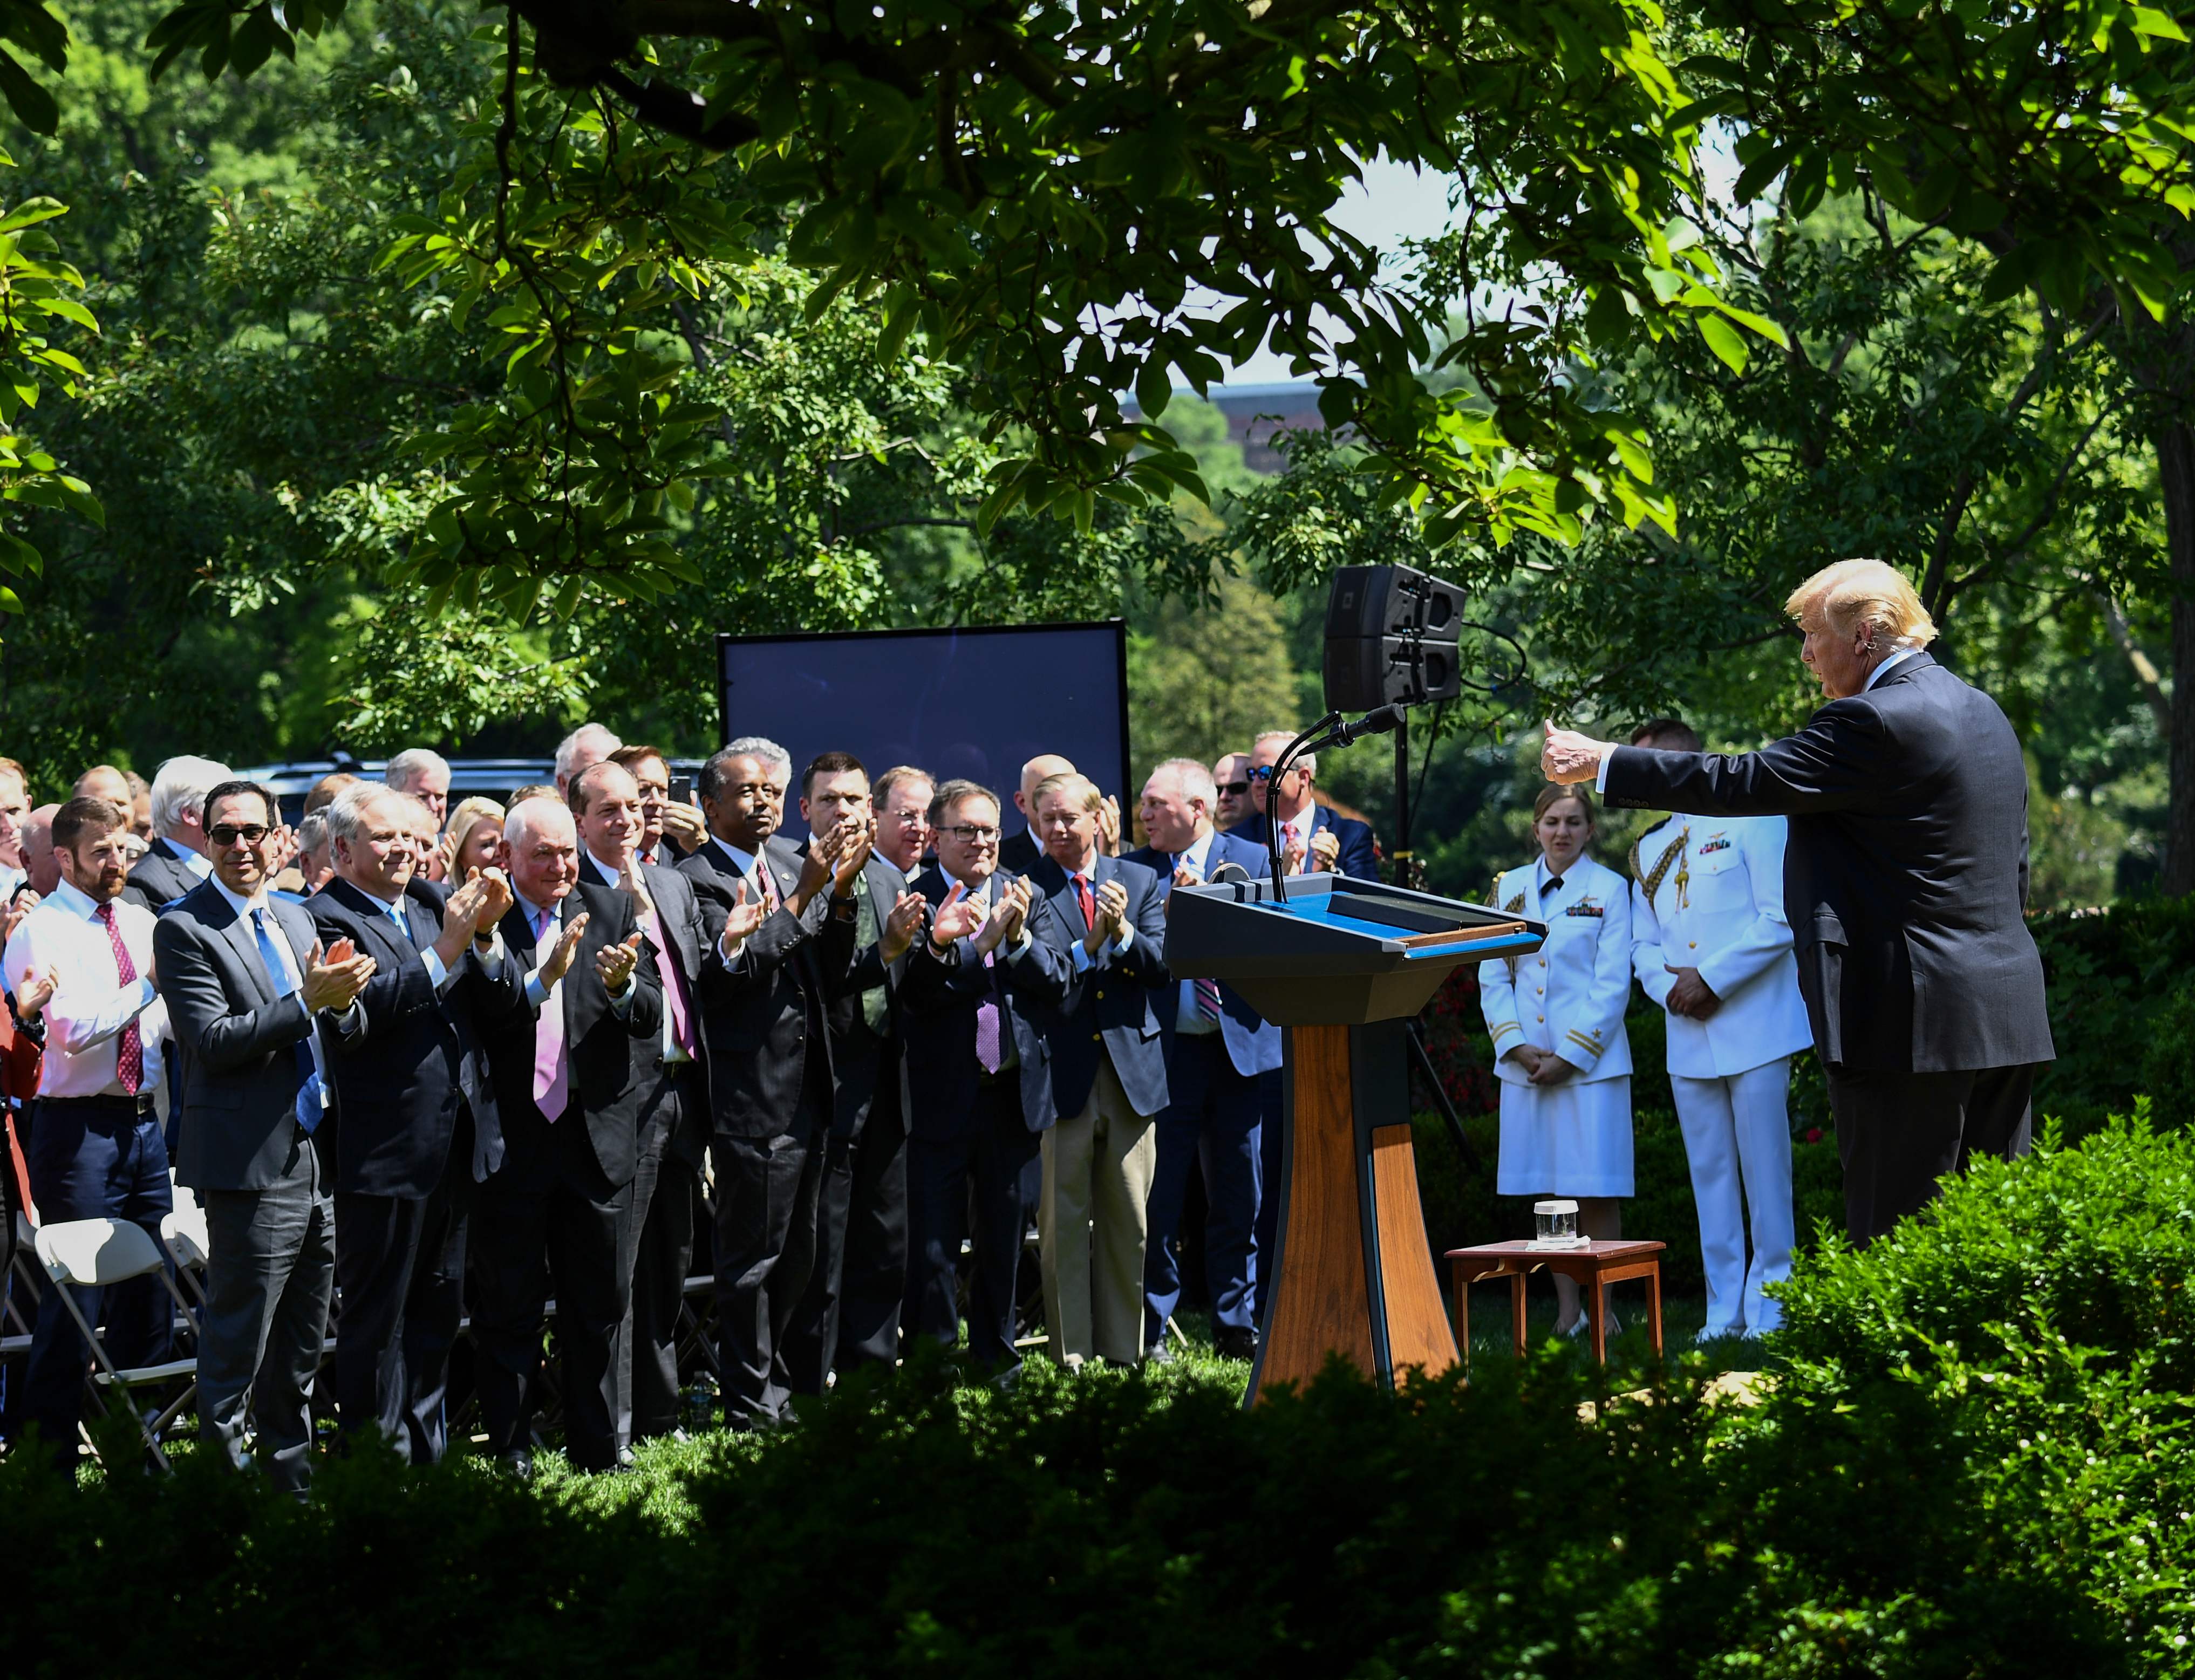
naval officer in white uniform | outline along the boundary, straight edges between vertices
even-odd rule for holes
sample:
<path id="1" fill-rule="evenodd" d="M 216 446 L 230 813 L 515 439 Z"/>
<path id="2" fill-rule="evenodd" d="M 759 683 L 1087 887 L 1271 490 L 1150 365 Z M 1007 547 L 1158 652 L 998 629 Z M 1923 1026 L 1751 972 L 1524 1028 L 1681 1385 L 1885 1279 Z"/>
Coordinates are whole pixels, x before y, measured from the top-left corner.
<path id="1" fill-rule="evenodd" d="M 1708 1315 L 1701 1337 L 1764 1333 L 1781 1322 L 1781 1309 L 1762 1290 L 1789 1274 L 1794 1229 L 1787 1095 L 1791 1055 L 1812 1044 L 1783 901 L 1785 819 L 1674 816 L 1646 832 L 1632 851 L 1633 968 L 1645 992 L 1668 1011 L 1667 1063 L 1689 1162 L 1706 1278 Z M 1679 719 L 1656 719 L 1633 734 L 1633 745 L 1667 751 L 1700 752 L 1700 737 Z M 1747 1256 L 1747 1212 L 1750 1213 L 1752 1255 Z"/>
<path id="2" fill-rule="evenodd" d="M 1574 1197 L 1579 1201 L 1579 1230 L 1590 1238 L 1621 1236 L 1620 1199 L 1633 1194 L 1629 1046 L 1623 1022 L 1632 979 L 1631 899 L 1626 878 L 1584 855 L 1594 829 L 1593 803 L 1580 790 L 1550 785 L 1535 800 L 1534 832 L 1542 855 L 1532 864 L 1502 874 L 1495 883 L 1494 904 L 1547 923 L 1550 933 L 1541 952 L 1518 958 L 1490 959 L 1480 966 L 1481 1000 L 1501 1090 L 1498 1191 L 1501 1194 Z M 1576 1284 L 1558 1276 L 1558 1332 L 1572 1333 L 1582 1321 Z"/>

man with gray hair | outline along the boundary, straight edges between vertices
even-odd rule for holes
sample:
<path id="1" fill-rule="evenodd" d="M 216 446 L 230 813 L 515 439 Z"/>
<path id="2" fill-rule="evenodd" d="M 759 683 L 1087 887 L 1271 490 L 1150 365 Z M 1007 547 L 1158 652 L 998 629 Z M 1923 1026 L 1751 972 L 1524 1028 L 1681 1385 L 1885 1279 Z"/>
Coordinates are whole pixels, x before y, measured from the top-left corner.
<path id="1" fill-rule="evenodd" d="M 1277 1085 L 1283 1057 L 1280 1029 L 1264 1021 L 1230 986 L 1208 980 L 1180 980 L 1151 995 L 1162 1032 L 1168 1100 L 1156 1123 L 1156 1158 L 1147 1207 L 1144 1341 L 1150 1358 L 1166 1360 L 1165 1326 L 1182 1299 L 1184 1280 L 1174 1240 L 1183 1218 L 1192 1162 L 1200 1171 L 1207 1206 L 1204 1247 L 1215 1350 L 1226 1358 L 1254 1358 L 1261 1258 L 1255 1242 L 1263 1190 L 1262 1128 L 1268 1090 Z M 1268 877 L 1270 863 L 1264 848 L 1216 830 L 1212 820 L 1218 794 L 1211 772 L 1195 759 L 1175 758 L 1158 764 L 1142 789 L 1140 814 L 1151 843 L 1128 856 L 1157 874 L 1162 901 L 1175 889 L 1226 875 L 1238 880 Z"/>
<path id="2" fill-rule="evenodd" d="M 196 757 L 176 757 L 159 765 L 150 791 L 155 839 L 130 872 L 129 887 L 147 907 L 158 911 L 211 877 L 212 867 L 205 853 L 203 813 L 206 794 L 213 786 L 232 779 L 230 768 L 218 762 Z"/>
<path id="3" fill-rule="evenodd" d="M 579 726 L 558 744 L 555 755 L 556 787 L 559 799 L 567 799 L 573 779 L 580 772 L 596 763 L 603 762 L 624 745 L 619 738 L 603 725 L 590 722 Z"/>
<path id="4" fill-rule="evenodd" d="M 441 756 L 428 748 L 407 748 L 390 758 L 384 768 L 383 780 L 386 786 L 418 799 L 433 817 L 438 831 L 446 818 L 452 776 L 451 767 Z"/>

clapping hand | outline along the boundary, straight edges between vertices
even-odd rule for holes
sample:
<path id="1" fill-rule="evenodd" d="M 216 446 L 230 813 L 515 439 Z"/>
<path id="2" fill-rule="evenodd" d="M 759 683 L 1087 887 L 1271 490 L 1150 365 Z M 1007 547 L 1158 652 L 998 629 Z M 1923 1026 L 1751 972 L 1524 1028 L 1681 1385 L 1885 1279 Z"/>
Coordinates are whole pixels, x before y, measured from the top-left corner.
<path id="1" fill-rule="evenodd" d="M 961 938 L 980 931 L 986 923 L 986 908 L 980 901 L 969 898 L 965 883 L 956 883 L 939 906 L 931 923 L 930 939 L 934 946 L 942 949 Z"/>
<path id="2" fill-rule="evenodd" d="M 1296 831 L 1292 828 L 1287 831 L 1284 836 L 1282 851 L 1282 872 L 1283 876 L 1293 876 L 1302 872 L 1305 854 L 1305 849 Z"/>
<path id="3" fill-rule="evenodd" d="M 476 938 L 490 936 L 516 901 L 507 877 L 500 868 L 492 866 L 484 872 L 475 868 L 468 871 L 468 884 L 478 883 L 481 896 L 472 929 Z"/>
<path id="4" fill-rule="evenodd" d="M 833 871 L 832 895 L 842 899 L 850 895 L 871 856 L 875 829 L 873 819 L 849 815 L 838 826 L 839 856 Z"/>
<path id="5" fill-rule="evenodd" d="M 1000 891 L 988 917 L 973 942 L 979 955 L 987 955 L 1004 944 L 1011 945 L 1020 939 L 1032 901 L 1031 891 L 1026 878 L 1019 878 Z"/>
<path id="6" fill-rule="evenodd" d="M 1312 872 L 1326 872 L 1333 871 L 1338 861 L 1339 845 L 1338 834 L 1332 828 L 1320 830 L 1312 836 L 1310 847 L 1311 855 L 1309 868 Z"/>
<path id="7" fill-rule="evenodd" d="M 878 942 L 879 957 L 888 964 L 896 961 L 909 949 L 920 926 L 928 903 L 922 894 L 907 891 L 899 895 L 880 931 Z"/>
<path id="8" fill-rule="evenodd" d="M 792 893 L 787 898 L 786 906 L 798 916 L 815 894 L 832 880 L 847 832 L 842 825 L 815 838 L 804 854 L 801 872 Z M 769 868 L 768 859 L 763 859 L 758 866 Z"/>
<path id="9" fill-rule="evenodd" d="M 55 976 L 51 973 L 43 975 L 27 970 L 15 991 L 15 1004 L 18 1015 L 26 1022 L 35 1021 L 55 991 Z"/>
<path id="10" fill-rule="evenodd" d="M 316 941 L 308 958 L 300 997 L 308 1011 L 342 1013 L 349 1010 L 375 971 L 375 960 L 369 955 L 357 953 L 349 940 L 339 940 L 334 947 L 326 949 Z"/>
<path id="11" fill-rule="evenodd" d="M 619 885 L 632 896 L 642 915 L 653 915 L 656 909 L 645 883 L 644 877 L 638 862 L 637 850 L 628 850 L 622 858 Z"/>
<path id="12" fill-rule="evenodd" d="M 1108 793 L 1103 797 L 1097 815 L 1100 836 L 1100 851 L 1108 855 L 1119 855 L 1122 826 L 1120 803 L 1115 796 Z"/>
<path id="13" fill-rule="evenodd" d="M 747 882 L 743 877 L 735 883 L 733 900 L 719 941 L 722 954 L 727 962 L 730 961 L 746 939 L 759 927 L 768 914 L 767 907 L 758 897 L 751 902 L 747 897 Z"/>
<path id="14" fill-rule="evenodd" d="M 1117 938 L 1127 904 L 1126 890 L 1116 878 L 1099 883 L 1095 893 L 1095 915 L 1085 946 L 1091 955 L 1095 956 L 1103 944 Z"/>
<path id="15" fill-rule="evenodd" d="M 620 993 L 631 981 L 639 961 L 643 935 L 637 930 L 622 941 L 603 946 L 596 954 L 596 971 L 607 989 L 613 995 Z"/>
<path id="16" fill-rule="evenodd" d="M 589 912 L 582 911 L 564 926 L 547 959 L 539 965 L 539 976 L 544 987 L 551 988 L 559 983 L 571 965 L 589 920 Z"/>
<path id="17" fill-rule="evenodd" d="M 1558 728 L 1549 719 L 1545 724 L 1546 735 L 1541 758 L 1541 770 L 1547 780 L 1558 784 L 1572 784 L 1596 780 L 1603 757 L 1614 750 L 1610 745 L 1573 731 Z"/>
<path id="18" fill-rule="evenodd" d="M 0 946 L 3 946 L 22 921 L 41 902 L 40 895 L 26 886 L 13 900 L 0 909 Z"/>

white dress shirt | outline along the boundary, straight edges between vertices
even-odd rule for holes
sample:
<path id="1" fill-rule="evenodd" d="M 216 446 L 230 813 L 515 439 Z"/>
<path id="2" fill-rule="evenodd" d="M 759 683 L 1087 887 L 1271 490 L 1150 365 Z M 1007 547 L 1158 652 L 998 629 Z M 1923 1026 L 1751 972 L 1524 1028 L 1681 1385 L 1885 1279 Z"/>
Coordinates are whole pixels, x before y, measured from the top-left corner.
<path id="1" fill-rule="evenodd" d="M 1204 1015 L 1197 1005 L 1196 981 L 1185 980 L 1178 982 L 1176 1029 L 1178 1033 L 1191 1036 L 1207 1035 L 1221 1032 L 1219 1020 Z M 1173 857 L 1176 869 L 1187 866 L 1200 881 L 1208 878 L 1208 860 L 1215 836 L 1208 831 L 1185 849 Z"/>
<path id="2" fill-rule="evenodd" d="M 263 880 L 256 895 L 248 900 L 237 894 L 210 870 L 206 877 L 248 925 L 256 912 L 267 911 L 265 920 L 276 952 L 283 960 L 291 991 L 302 994 L 307 952 L 295 950 L 279 919 L 271 912 L 269 888 Z M 302 1117 L 316 1105 L 324 1115 L 330 1097 L 326 1052 L 316 1027 L 305 1036 L 315 1071 L 298 1093 L 297 1107 Z M 355 998 L 339 1018 L 348 1032 L 356 1032 L 363 1006 Z M 256 927 L 249 929 L 255 950 L 258 945 Z"/>
<path id="3" fill-rule="evenodd" d="M 160 1042 L 168 1031 L 167 1010 L 152 984 L 153 914 L 120 899 L 113 902 L 114 920 L 139 978 L 124 986 L 110 936 L 94 900 L 65 880 L 18 927 L 2 958 L 8 990 L 16 992 L 29 974 L 53 977 L 56 989 L 43 1008 L 47 1033 L 39 1095 L 51 1099 L 124 1095 L 116 1071 L 120 1038 L 132 1021 L 138 1026 L 142 1053 L 141 1094 L 156 1094 L 164 1074 Z"/>
<path id="4" fill-rule="evenodd" d="M 677 1039 L 671 1010 L 666 1000 L 660 1035 L 665 1065 L 688 1064 L 694 1059 Z M 624 870 L 622 860 L 606 860 L 590 851 L 588 855 L 606 880 L 613 885 L 619 883 Z M 671 989 L 681 983 L 672 969 L 676 961 L 667 950 L 662 952 L 659 967 L 667 1000 Z M 689 1032 L 699 1032 L 692 1019 L 695 1002 L 689 991 L 679 993 L 688 1015 Z M 662 928 L 660 910 L 650 900 L 649 912 L 654 916 L 659 929 Z M 637 914 L 642 907 L 636 904 Z"/>

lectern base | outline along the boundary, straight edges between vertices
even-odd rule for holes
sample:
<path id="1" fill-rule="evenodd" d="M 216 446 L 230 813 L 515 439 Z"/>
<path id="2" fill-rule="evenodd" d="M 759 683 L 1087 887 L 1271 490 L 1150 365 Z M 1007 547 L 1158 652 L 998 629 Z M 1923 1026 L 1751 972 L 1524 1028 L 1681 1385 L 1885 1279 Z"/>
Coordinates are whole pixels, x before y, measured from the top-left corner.
<path id="1" fill-rule="evenodd" d="M 1423 1225 L 1409 1113 L 1405 1019 L 1358 1026 L 1322 1025 L 1285 1027 L 1284 1182 L 1267 1190 L 1282 1197 L 1275 1257 L 1259 1257 L 1259 1277 L 1272 1279 L 1261 1351 L 1245 1403 L 1253 1405 L 1266 1384 L 1309 1383 L 1337 1353 L 1386 1388 L 1409 1366 L 1437 1373 L 1456 1362 L 1457 1351 Z"/>

